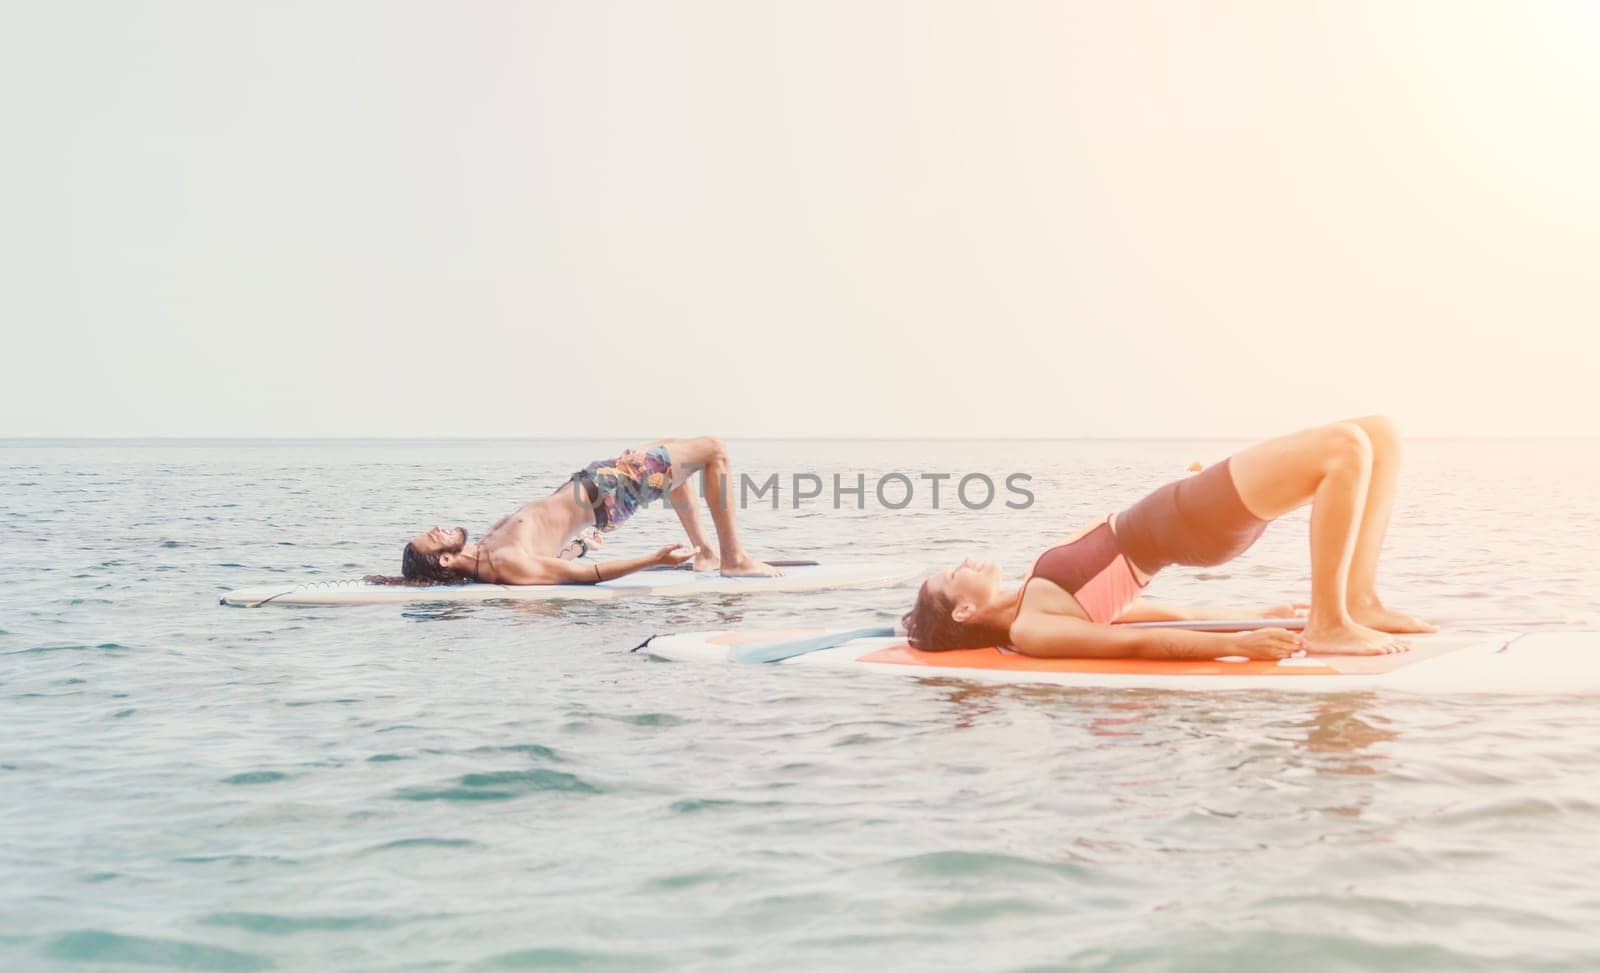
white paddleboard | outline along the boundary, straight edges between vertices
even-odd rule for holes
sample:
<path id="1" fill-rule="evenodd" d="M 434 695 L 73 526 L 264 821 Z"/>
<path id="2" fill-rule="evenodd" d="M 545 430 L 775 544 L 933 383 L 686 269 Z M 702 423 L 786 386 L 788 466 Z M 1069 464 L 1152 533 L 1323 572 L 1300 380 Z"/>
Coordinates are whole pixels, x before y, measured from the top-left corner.
<path id="1" fill-rule="evenodd" d="M 602 601 L 641 596 L 679 596 L 684 597 L 805 592 L 832 589 L 881 587 L 897 584 L 920 574 L 920 566 L 906 562 L 863 562 L 832 564 L 813 564 L 784 567 L 782 576 L 770 578 L 726 578 L 715 572 L 697 573 L 685 570 L 647 570 L 595 585 L 508 585 L 474 584 L 415 587 L 370 584 L 358 579 L 249 587 L 222 594 L 221 604 L 251 608 L 264 605 L 316 606 L 457 602 L 577 600 Z"/>
<path id="2" fill-rule="evenodd" d="M 1600 694 L 1600 631 L 1566 631 L 1486 634 L 1447 634 L 1413 637 L 1410 652 L 1384 656 L 1310 656 L 1273 662 L 1248 660 L 1174 661 L 1131 659 L 1037 659 L 1009 650 L 991 648 L 932 653 L 912 649 L 902 637 L 864 638 L 790 658 L 774 665 L 832 668 L 926 678 L 957 679 L 1000 684 L 1041 684 L 1106 689 L 1261 690 L 1319 693 L 1385 690 L 1430 694 L 1490 693 L 1505 694 Z M 669 660 L 729 663 L 731 650 L 827 635 L 825 630 L 701 632 L 656 636 L 645 647 L 649 653 Z"/>

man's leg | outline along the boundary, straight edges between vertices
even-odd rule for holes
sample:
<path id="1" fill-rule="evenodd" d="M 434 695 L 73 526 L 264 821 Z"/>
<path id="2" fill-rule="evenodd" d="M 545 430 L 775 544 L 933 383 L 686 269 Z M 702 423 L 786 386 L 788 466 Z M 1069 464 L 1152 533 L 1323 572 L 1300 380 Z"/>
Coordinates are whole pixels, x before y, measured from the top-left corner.
<path id="1" fill-rule="evenodd" d="M 691 546 L 697 550 L 692 567 L 697 572 L 718 569 L 720 562 L 717 545 L 713 544 L 703 525 L 686 479 L 675 478 L 676 482 L 667 494 L 668 503 L 678 516 Z M 681 441 L 675 437 L 666 437 L 635 447 L 634 452 L 644 452 L 659 447 L 667 447 L 671 457 L 673 445 Z"/>
<path id="2" fill-rule="evenodd" d="M 1310 501 L 1313 505 L 1311 521 L 1311 607 L 1304 634 L 1307 644 L 1321 652 L 1375 654 L 1404 650 L 1406 644 L 1356 621 L 1349 609 L 1349 584 L 1352 562 L 1364 515 L 1373 458 L 1373 444 L 1363 427 L 1352 423 L 1335 423 L 1263 442 L 1231 457 L 1230 468 L 1236 488 L 1247 509 L 1262 519 L 1273 520 Z"/>
<path id="3" fill-rule="evenodd" d="M 675 505 L 692 510 L 687 518 L 680 510 L 680 517 L 693 542 L 698 524 L 698 513 L 693 511 L 692 497 L 686 482 L 697 471 L 702 474 L 704 495 L 717 533 L 720 571 L 725 576 L 775 576 L 782 573 L 778 569 L 751 558 L 744 550 L 737 534 L 731 476 L 725 444 L 717 437 L 696 437 L 691 439 L 668 440 L 663 443 L 672 462 L 674 482 L 669 495 Z M 679 505 L 680 499 L 688 502 Z"/>
<path id="4" fill-rule="evenodd" d="M 697 549 L 693 564 L 694 571 L 707 571 L 719 569 L 720 564 L 719 549 L 711 540 L 704 528 L 689 483 L 685 481 L 677 484 L 668 494 L 668 501 L 678 516 L 691 546 Z"/>

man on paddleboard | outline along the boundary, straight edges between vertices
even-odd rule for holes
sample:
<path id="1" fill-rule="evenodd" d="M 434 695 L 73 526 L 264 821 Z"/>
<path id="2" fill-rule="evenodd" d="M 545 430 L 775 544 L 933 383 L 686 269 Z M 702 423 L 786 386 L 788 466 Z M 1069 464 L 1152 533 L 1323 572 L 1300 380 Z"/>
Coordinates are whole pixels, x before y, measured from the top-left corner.
<path id="1" fill-rule="evenodd" d="M 729 577 L 767 577 L 782 574 L 777 568 L 751 558 L 739 542 L 728 485 L 731 479 L 725 444 L 715 436 L 684 439 L 663 439 L 587 465 L 553 493 L 530 502 L 494 524 L 476 543 L 463 527 L 445 530 L 437 525 L 413 537 L 402 550 L 402 577 L 371 576 L 367 580 L 379 583 L 424 585 L 475 582 L 518 585 L 596 584 L 654 566 L 677 566 L 692 559 L 695 571 L 717 570 Z M 646 556 L 599 563 L 574 563 L 605 532 L 613 531 L 632 517 L 639 507 L 664 497 L 676 512 L 688 537 L 688 546 L 670 545 Z M 718 537 L 715 545 L 707 535 L 689 485 L 696 472 L 702 476 L 702 490 Z"/>

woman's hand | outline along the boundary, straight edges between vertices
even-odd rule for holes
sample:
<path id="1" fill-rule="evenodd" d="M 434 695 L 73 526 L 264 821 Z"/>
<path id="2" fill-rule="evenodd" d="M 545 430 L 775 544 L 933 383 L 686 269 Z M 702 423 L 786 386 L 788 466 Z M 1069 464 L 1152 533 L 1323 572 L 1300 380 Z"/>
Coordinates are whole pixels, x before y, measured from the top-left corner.
<path id="1" fill-rule="evenodd" d="M 698 550 L 698 547 L 684 547 L 683 545 L 673 544 L 660 549 L 651 557 L 656 564 L 674 567 L 685 563 L 694 557 Z"/>
<path id="2" fill-rule="evenodd" d="M 1311 604 L 1303 602 L 1297 602 L 1288 604 L 1272 606 L 1261 610 L 1256 617 L 1262 618 L 1302 618 L 1307 616 Z"/>
<path id="3" fill-rule="evenodd" d="M 1234 654 L 1246 656 L 1251 659 L 1273 661 L 1287 658 L 1304 648 L 1303 639 L 1297 634 L 1280 628 L 1265 628 L 1251 631 L 1236 633 L 1231 636 L 1231 647 Z"/>

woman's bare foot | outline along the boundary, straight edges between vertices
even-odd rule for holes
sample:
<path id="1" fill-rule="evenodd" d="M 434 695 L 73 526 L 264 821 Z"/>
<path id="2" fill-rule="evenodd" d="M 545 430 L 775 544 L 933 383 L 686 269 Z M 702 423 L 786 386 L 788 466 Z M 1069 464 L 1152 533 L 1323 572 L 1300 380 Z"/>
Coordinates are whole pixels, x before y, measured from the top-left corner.
<path id="1" fill-rule="evenodd" d="M 781 576 L 781 570 L 766 563 L 755 560 L 746 555 L 723 562 L 720 569 L 722 575 L 726 577 L 772 577 Z"/>
<path id="2" fill-rule="evenodd" d="M 707 552 L 703 546 L 693 561 L 693 571 L 698 572 L 706 572 L 718 570 L 720 566 L 720 558 L 715 552 Z"/>
<path id="3" fill-rule="evenodd" d="M 1381 632 L 1394 633 L 1425 634 L 1437 632 L 1438 627 L 1406 613 L 1388 609 L 1379 604 L 1371 604 L 1363 606 L 1351 606 L 1350 613 L 1353 619 L 1358 623 Z"/>
<path id="4" fill-rule="evenodd" d="M 1309 653 L 1317 654 L 1354 655 L 1371 655 L 1390 654 L 1408 651 L 1410 647 L 1408 643 L 1389 634 L 1353 622 L 1326 626 L 1307 626 L 1301 633 Z"/>

